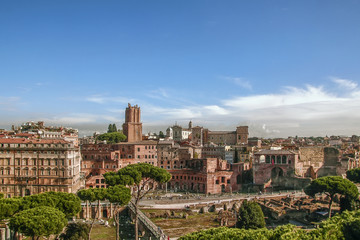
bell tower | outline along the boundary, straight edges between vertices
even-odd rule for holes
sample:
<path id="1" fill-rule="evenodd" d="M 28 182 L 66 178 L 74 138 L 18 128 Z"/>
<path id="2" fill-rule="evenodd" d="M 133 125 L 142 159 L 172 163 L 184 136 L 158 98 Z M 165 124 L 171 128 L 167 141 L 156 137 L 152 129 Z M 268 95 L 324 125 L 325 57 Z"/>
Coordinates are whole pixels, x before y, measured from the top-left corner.
<path id="1" fill-rule="evenodd" d="M 126 136 L 127 138 L 127 142 L 135 142 L 142 141 L 142 124 L 140 121 L 140 109 L 141 108 L 136 105 L 132 106 L 129 102 L 128 106 L 125 111 L 125 122 L 123 125 L 123 132 Z"/>

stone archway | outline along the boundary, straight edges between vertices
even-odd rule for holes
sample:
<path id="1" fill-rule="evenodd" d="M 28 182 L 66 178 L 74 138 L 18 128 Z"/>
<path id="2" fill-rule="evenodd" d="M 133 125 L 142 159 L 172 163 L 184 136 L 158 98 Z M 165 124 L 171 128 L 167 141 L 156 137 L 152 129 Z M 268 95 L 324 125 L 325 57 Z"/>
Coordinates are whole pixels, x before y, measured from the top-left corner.
<path id="1" fill-rule="evenodd" d="M 30 191 L 31 190 L 26 188 L 25 191 L 25 196 L 27 196 L 31 195 Z"/>
<path id="2" fill-rule="evenodd" d="M 277 178 L 282 177 L 284 176 L 284 172 L 282 168 L 278 167 L 274 167 L 273 169 L 272 167 L 271 174 L 271 179 L 279 179 Z"/>

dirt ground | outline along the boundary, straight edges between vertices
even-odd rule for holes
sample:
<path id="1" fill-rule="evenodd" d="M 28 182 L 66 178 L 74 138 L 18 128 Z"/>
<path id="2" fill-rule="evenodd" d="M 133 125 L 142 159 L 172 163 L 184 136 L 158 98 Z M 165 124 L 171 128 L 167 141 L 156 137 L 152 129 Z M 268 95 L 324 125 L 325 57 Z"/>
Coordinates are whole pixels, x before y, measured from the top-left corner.
<path id="1" fill-rule="evenodd" d="M 171 237 L 179 237 L 185 234 L 201 230 L 220 226 L 219 222 L 215 221 L 217 217 L 217 213 L 206 213 L 202 214 L 194 213 L 194 215 L 189 215 L 187 219 L 183 218 L 150 218 L 156 225 L 162 229 L 167 236 Z M 161 212 L 164 210 L 141 210 L 144 212 Z"/>

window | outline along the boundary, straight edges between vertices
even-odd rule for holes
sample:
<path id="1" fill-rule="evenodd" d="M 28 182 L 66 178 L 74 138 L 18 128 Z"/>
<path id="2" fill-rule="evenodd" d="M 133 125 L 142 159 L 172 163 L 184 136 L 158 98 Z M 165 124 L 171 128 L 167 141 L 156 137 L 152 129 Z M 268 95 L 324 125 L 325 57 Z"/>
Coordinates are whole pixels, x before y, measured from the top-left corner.
<path id="1" fill-rule="evenodd" d="M 224 183 L 225 183 L 225 177 L 221 177 L 221 182 Z"/>
<path id="2" fill-rule="evenodd" d="M 96 183 L 100 183 L 99 179 L 96 179 Z"/>
<path id="3" fill-rule="evenodd" d="M 138 152 L 140 151 L 140 148 L 137 148 Z"/>
<path id="4" fill-rule="evenodd" d="M 216 184 L 219 184 L 219 180 L 216 180 Z"/>
<path id="5" fill-rule="evenodd" d="M 230 179 L 228 179 L 227 182 L 227 184 L 230 184 Z"/>

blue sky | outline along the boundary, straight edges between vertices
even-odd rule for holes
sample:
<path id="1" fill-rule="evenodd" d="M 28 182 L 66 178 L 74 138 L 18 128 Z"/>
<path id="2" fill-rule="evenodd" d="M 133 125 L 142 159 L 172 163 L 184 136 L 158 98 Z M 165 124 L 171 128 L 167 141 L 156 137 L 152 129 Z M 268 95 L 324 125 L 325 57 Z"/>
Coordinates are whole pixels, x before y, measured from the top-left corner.
<path id="1" fill-rule="evenodd" d="M 122 124 L 127 103 L 137 104 L 141 107 L 144 132 L 164 130 L 176 122 L 185 125 L 190 119 L 195 124 L 215 130 L 233 130 L 236 125 L 250 125 L 250 135 L 268 137 L 297 135 L 302 136 L 341 134 L 347 135 L 360 134 L 360 90 L 358 83 L 360 76 L 360 1 L 313 0 L 301 1 L 216 1 L 210 0 L 196 1 L 144 1 L 35 1 L 0 1 L 0 80 L 2 88 L 0 96 L 0 127 L 8 129 L 13 125 L 28 121 L 45 120 L 48 124 L 78 127 L 81 134 L 90 134 L 94 131 L 104 131 L 109 123 Z"/>

